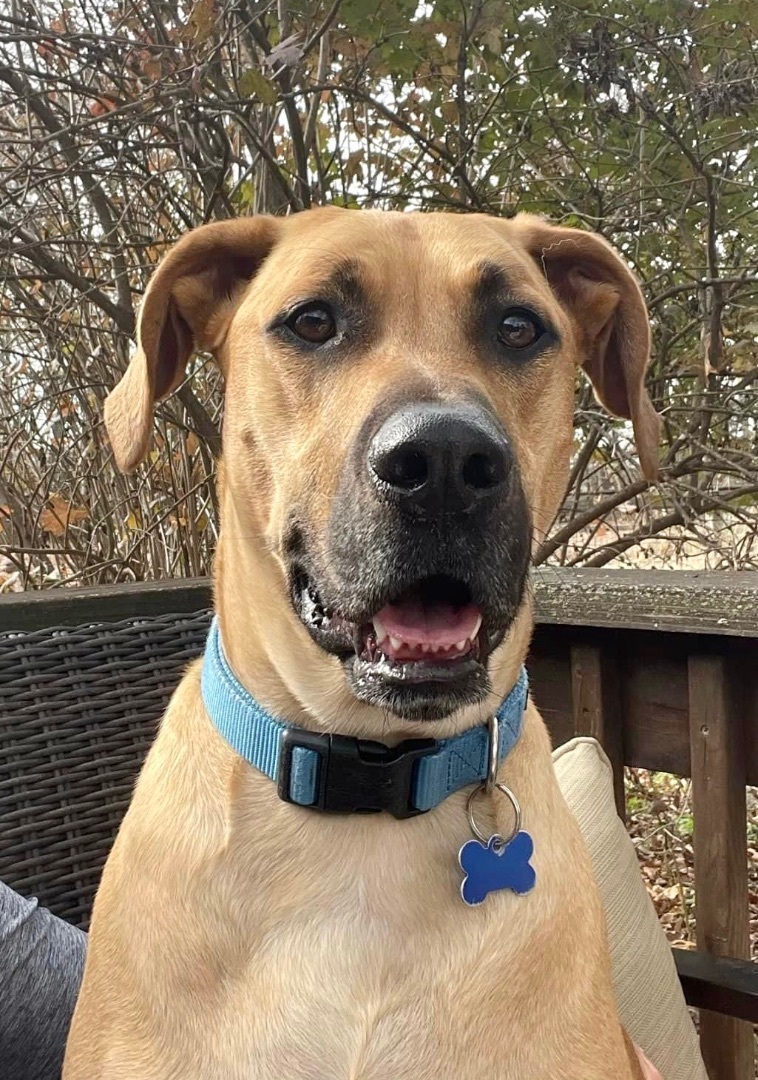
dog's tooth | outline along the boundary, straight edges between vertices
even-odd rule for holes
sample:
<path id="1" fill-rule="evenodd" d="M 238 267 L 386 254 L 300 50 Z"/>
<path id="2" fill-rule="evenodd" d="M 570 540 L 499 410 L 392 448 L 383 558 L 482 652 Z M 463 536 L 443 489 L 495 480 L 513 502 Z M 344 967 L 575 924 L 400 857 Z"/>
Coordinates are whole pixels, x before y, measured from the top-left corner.
<path id="1" fill-rule="evenodd" d="M 470 640 L 473 642 L 476 638 L 478 634 L 482 624 L 482 617 L 480 614 L 477 618 L 474 628 L 470 636 Z"/>
<path id="2" fill-rule="evenodd" d="M 381 643 L 388 636 L 387 632 L 377 616 L 373 617 L 373 623 L 377 644 Z"/>
<path id="3" fill-rule="evenodd" d="M 467 644 L 468 639 L 464 639 L 464 640 L 457 643 L 455 647 L 458 651 L 463 651 Z"/>
<path id="4" fill-rule="evenodd" d="M 390 645 L 394 650 L 398 651 L 401 647 L 403 643 L 402 640 L 398 639 L 394 637 L 390 636 L 389 639 Z"/>

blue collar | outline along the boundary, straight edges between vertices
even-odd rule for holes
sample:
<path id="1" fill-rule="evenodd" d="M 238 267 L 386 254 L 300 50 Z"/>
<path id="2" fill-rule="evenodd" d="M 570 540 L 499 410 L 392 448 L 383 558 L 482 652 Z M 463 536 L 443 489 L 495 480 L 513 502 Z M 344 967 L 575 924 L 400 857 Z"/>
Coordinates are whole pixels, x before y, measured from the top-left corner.
<path id="1" fill-rule="evenodd" d="M 373 812 L 385 810 L 402 819 L 433 809 L 454 792 L 487 778 L 490 739 L 487 725 L 476 727 L 448 739 L 412 739 L 390 748 L 380 743 L 292 727 L 266 712 L 235 678 L 224 653 L 217 620 L 213 620 L 207 642 L 202 671 L 202 695 L 207 712 L 217 729 L 235 751 L 257 769 L 276 782 L 280 799 L 305 807 L 337 812 Z M 527 673 L 523 668 L 518 680 L 496 713 L 499 727 L 499 758 L 502 762 L 520 737 L 528 690 Z"/>

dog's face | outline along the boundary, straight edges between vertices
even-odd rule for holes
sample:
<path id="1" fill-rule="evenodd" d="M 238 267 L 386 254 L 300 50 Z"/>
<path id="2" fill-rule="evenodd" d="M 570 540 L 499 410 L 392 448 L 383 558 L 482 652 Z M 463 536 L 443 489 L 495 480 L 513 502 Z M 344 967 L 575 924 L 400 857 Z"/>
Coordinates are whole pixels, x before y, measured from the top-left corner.
<path id="1" fill-rule="evenodd" d="M 163 261 L 146 294 L 140 321 L 140 349 L 107 405 L 106 420 L 120 466 L 131 469 L 147 448 L 153 403 L 181 382 L 186 361 L 196 348 L 214 351 L 226 377 L 224 436 L 225 483 L 239 531 L 274 560 L 281 574 L 281 601 L 355 698 L 405 719 L 438 719 L 483 699 L 489 689 L 488 667 L 523 604 L 531 549 L 550 524 L 564 491 L 571 448 L 576 364 L 585 366 L 601 399 L 617 414 L 632 417 L 645 471 L 654 472 L 658 421 L 642 386 L 649 347 L 647 319 L 638 286 L 606 243 L 587 233 L 558 229 L 527 216 L 508 222 L 482 216 L 411 215 L 331 209 L 280 219 L 260 218 L 208 226 L 186 236 Z M 293 654 L 302 647 L 302 633 L 294 632 Z"/>

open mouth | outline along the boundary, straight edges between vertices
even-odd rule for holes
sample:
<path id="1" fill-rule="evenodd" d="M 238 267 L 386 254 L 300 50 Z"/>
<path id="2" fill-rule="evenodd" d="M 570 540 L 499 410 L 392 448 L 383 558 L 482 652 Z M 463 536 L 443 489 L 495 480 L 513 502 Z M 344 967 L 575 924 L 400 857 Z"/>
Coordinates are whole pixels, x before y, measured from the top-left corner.
<path id="1" fill-rule="evenodd" d="M 456 664 L 464 658 L 479 654 L 479 635 L 482 625 L 482 610 L 470 601 L 470 593 L 466 586 L 452 578 L 436 576 L 422 580 L 382 608 L 363 629 L 359 657 L 369 662 L 381 657 L 393 664 L 412 664 L 433 667 Z"/>
<path id="2" fill-rule="evenodd" d="M 501 639 L 505 630 L 487 627 L 484 609 L 474 601 L 470 588 L 462 581 L 444 574 L 422 578 L 389 599 L 374 613 L 352 619 L 324 604 L 312 580 L 301 569 L 293 578 L 293 599 L 298 614 L 316 643 L 343 661 L 351 688 L 357 697 L 409 719 L 438 719 L 459 708 L 480 700 L 490 688 L 485 662 Z"/>

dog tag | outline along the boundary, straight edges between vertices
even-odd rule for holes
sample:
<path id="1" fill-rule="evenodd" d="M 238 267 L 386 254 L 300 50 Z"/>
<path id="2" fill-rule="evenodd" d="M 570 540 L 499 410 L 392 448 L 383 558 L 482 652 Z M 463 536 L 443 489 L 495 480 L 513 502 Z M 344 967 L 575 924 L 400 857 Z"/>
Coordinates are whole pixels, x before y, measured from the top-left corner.
<path id="1" fill-rule="evenodd" d="M 481 904 L 491 892 L 508 889 L 518 894 L 528 893 L 535 886 L 536 874 L 529 861 L 533 853 L 534 845 L 530 834 L 522 830 L 516 833 L 511 840 L 507 841 L 497 834 L 493 835 L 487 843 L 474 839 L 463 844 L 459 852 L 459 862 L 465 876 L 461 884 L 461 895 L 464 902 L 471 907 Z"/>

